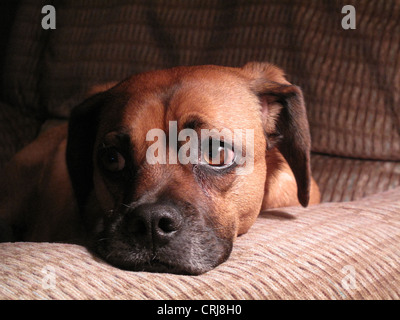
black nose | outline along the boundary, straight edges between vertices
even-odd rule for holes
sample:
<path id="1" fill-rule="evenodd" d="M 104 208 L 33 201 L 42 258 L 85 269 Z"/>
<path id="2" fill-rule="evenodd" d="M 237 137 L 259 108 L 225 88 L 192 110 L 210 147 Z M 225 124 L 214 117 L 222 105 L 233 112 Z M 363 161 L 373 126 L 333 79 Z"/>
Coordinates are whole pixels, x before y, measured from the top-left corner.
<path id="1" fill-rule="evenodd" d="M 176 209 L 172 205 L 154 204 L 145 204 L 139 206 L 127 214 L 126 226 L 130 236 L 137 242 L 147 246 L 151 246 L 158 247 L 167 244 L 175 235 L 182 225 L 182 217 Z"/>

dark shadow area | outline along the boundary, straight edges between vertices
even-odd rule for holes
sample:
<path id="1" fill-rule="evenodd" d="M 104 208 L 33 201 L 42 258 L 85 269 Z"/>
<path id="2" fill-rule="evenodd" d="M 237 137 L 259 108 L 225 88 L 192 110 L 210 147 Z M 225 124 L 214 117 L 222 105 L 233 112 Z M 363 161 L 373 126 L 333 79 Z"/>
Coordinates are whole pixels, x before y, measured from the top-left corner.
<path id="1" fill-rule="evenodd" d="M 260 212 L 259 217 L 259 218 L 266 219 L 285 220 L 293 220 L 298 218 L 294 215 L 282 210 L 276 209 L 270 209 L 272 210 L 267 210 Z"/>

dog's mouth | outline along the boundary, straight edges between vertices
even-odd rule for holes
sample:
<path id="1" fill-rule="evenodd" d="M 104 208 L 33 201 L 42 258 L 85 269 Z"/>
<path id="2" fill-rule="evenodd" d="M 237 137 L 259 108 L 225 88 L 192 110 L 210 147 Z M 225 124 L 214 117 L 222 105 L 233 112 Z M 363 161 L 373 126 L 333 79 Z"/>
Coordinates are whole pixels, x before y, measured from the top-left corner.
<path id="1" fill-rule="evenodd" d="M 204 231 L 200 235 L 194 234 L 189 238 L 185 232 L 180 232 L 180 236 L 161 247 L 156 248 L 147 246 L 140 243 L 136 243 L 130 239 L 123 239 L 119 233 L 106 237 L 99 235 L 98 240 L 94 242 L 92 248 L 95 254 L 112 265 L 121 269 L 131 271 L 165 273 L 185 275 L 199 275 L 211 270 L 228 259 L 233 246 L 233 242 L 216 237 L 214 233 L 210 231 Z M 187 234 L 192 233 L 188 229 Z"/>
<path id="2" fill-rule="evenodd" d="M 105 258 L 107 262 L 116 267 L 125 270 L 129 271 L 144 272 L 165 273 L 187 275 L 194 275 L 204 273 L 197 270 L 192 270 L 189 266 L 185 266 L 185 264 L 180 264 L 176 262 L 173 262 L 160 259 L 155 259 L 139 260 L 121 259 Z"/>
<path id="3" fill-rule="evenodd" d="M 118 249 L 115 243 L 108 246 L 103 241 L 101 245 L 97 245 L 94 252 L 107 262 L 114 266 L 124 270 L 142 272 L 168 273 L 172 274 L 189 275 L 199 275 L 209 271 L 228 259 L 232 248 L 232 244 L 228 245 L 224 244 L 224 250 L 221 250 L 222 247 L 218 246 L 218 250 L 209 249 L 204 251 L 203 253 L 196 257 L 191 256 L 191 250 L 187 251 L 172 252 L 173 248 L 166 248 L 162 254 L 157 254 L 157 257 L 150 257 L 146 249 L 142 248 L 139 253 L 136 249 L 131 248 L 127 250 L 125 249 Z"/>
<path id="4" fill-rule="evenodd" d="M 173 263 L 170 261 L 165 261 L 158 259 L 153 259 L 147 263 L 141 263 L 143 264 L 137 266 L 138 268 L 137 272 L 138 271 L 152 272 L 159 273 L 167 273 L 185 275 L 194 275 L 204 273 L 199 270 L 194 270 L 189 267 L 191 266 L 187 266 L 180 264 Z"/>

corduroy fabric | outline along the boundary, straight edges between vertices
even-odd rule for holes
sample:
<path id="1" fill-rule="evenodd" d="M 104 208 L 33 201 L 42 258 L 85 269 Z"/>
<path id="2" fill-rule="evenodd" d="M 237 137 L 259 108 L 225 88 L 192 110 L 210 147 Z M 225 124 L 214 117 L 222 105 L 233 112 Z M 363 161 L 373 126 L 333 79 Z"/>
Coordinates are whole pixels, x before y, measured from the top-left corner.
<path id="1" fill-rule="evenodd" d="M 317 154 L 312 154 L 311 160 L 313 176 L 319 186 L 323 202 L 334 202 L 358 200 L 370 195 L 392 189 L 400 185 L 400 162 L 394 161 L 365 160 L 339 157 Z"/>
<path id="2" fill-rule="evenodd" d="M 0 298 L 5 299 L 400 299 L 400 252 L 399 248 L 400 234 L 400 188 L 352 203 L 328 203 L 308 208 L 286 208 L 262 213 L 250 231 L 236 241 L 232 255 L 229 260 L 208 273 L 198 276 L 188 276 L 122 271 L 100 261 L 92 256 L 81 246 L 62 244 L 32 243 L 0 244 Z M 49 279 L 49 270 L 54 272 L 53 283 Z"/>

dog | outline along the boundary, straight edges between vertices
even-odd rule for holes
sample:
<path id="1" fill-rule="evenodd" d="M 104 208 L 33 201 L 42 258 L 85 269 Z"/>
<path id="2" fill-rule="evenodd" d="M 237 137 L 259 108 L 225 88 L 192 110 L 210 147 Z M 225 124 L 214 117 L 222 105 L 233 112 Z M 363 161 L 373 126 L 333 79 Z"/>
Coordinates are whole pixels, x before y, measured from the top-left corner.
<path id="1" fill-rule="evenodd" d="M 303 95 L 301 89 L 287 81 L 282 70 L 269 63 L 250 62 L 241 68 L 214 66 L 185 66 L 135 75 L 119 83 L 95 89 L 96 93 L 72 110 L 69 122 L 48 130 L 17 154 L 5 168 L 0 193 L 1 236 L 3 241 L 44 241 L 77 243 L 85 245 L 97 255 L 112 265 L 128 270 L 197 275 L 209 271 L 228 259 L 235 239 L 249 230 L 261 210 L 298 205 L 306 206 L 319 203 L 320 195 L 317 184 L 311 176 L 310 161 L 310 135 Z M 170 158 L 177 159 L 178 147 L 191 140 L 188 136 L 178 141 L 171 128 L 171 123 L 176 124 L 177 132 L 187 129 L 197 134 L 196 146 L 209 145 L 208 154 L 197 150 L 198 161 L 183 163 L 159 162 L 150 163 L 147 155 L 158 139 L 149 139 L 149 131 L 156 129 L 166 132 L 163 151 L 162 136 L 158 136 L 160 149 L 153 152 L 153 159 L 164 153 Z M 245 144 L 245 160 L 252 166 L 244 170 L 245 164 L 235 161 L 236 147 L 240 145 L 237 136 L 230 140 L 210 135 L 201 142 L 203 129 L 250 131 L 253 138 L 241 144 L 241 155 Z M 176 143 L 174 148 L 165 148 L 166 141 Z M 224 161 L 216 160 L 216 155 L 222 156 Z"/>

